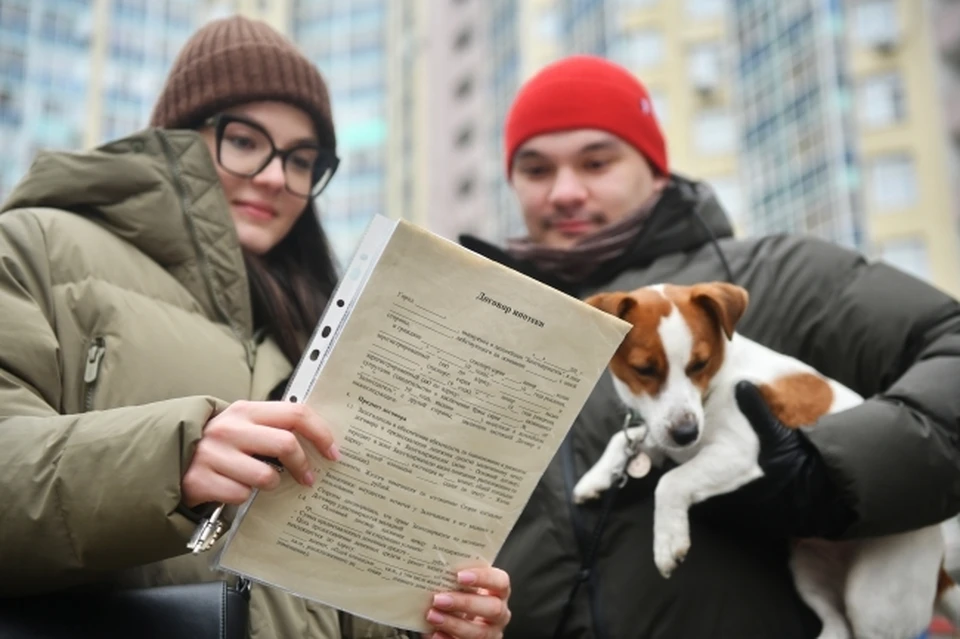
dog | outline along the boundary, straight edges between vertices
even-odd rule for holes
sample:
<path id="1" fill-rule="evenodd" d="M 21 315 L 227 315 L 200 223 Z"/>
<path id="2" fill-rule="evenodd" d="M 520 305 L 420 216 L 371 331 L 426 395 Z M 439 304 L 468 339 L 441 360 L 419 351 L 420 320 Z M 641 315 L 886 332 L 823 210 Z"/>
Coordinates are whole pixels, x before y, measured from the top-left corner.
<path id="1" fill-rule="evenodd" d="M 741 379 L 755 383 L 775 416 L 791 429 L 813 424 L 822 416 L 848 409 L 864 402 L 860 395 L 798 360 L 772 350 L 735 332 L 736 326 L 747 308 L 749 297 L 745 288 L 722 282 L 709 282 L 689 286 L 655 285 L 628 292 L 599 293 L 585 302 L 634 324 L 608 365 L 615 389 L 624 404 L 643 419 L 642 425 L 627 428 L 613 436 L 600 459 L 575 485 L 573 497 L 578 504 L 597 497 L 618 479 L 632 452 L 629 444 L 639 444 L 640 456 L 659 466 L 668 458 L 679 464 L 662 475 L 655 490 L 654 561 L 660 573 L 667 579 L 685 557 L 691 545 L 687 510 L 694 504 L 734 490 L 763 475 L 758 463 L 759 439 L 736 403 L 734 388 Z M 945 548 L 939 525 L 899 534 L 859 540 L 831 541 L 813 538 L 792 540 L 790 566 L 798 594 L 823 622 L 820 639 L 914 639 L 928 626 L 935 610 L 960 624 L 960 590 L 943 569 Z"/>

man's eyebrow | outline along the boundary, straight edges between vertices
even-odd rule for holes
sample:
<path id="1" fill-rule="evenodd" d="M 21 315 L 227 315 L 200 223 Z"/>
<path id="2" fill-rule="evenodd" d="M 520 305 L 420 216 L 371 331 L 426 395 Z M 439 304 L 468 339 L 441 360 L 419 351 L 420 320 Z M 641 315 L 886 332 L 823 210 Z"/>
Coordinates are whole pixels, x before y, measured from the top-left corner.
<path id="1" fill-rule="evenodd" d="M 610 150 L 618 148 L 617 141 L 608 139 L 591 143 L 581 148 L 579 153 L 586 153 L 594 151 L 606 150 Z"/>
<path id="2" fill-rule="evenodd" d="M 616 140 L 606 139 L 590 143 L 577 150 L 577 154 L 587 153 L 597 151 L 617 149 L 619 146 Z M 535 149 L 521 149 L 516 156 L 515 161 L 527 159 L 546 159 L 545 155 Z"/>
<path id="3" fill-rule="evenodd" d="M 543 154 L 534 149 L 525 149 L 518 152 L 516 156 L 515 161 L 520 160 L 531 158 L 536 159 L 540 159 L 545 158 Z"/>

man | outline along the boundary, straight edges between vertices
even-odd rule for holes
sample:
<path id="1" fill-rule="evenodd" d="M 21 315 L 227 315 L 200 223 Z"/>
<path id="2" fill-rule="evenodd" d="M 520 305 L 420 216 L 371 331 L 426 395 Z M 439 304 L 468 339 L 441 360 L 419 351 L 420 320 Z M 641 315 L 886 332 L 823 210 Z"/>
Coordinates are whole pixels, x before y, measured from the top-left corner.
<path id="1" fill-rule="evenodd" d="M 629 72 L 597 57 L 575 56 L 546 67 L 521 89 L 507 117 L 506 173 L 523 211 L 528 237 L 510 241 L 505 251 L 466 236 L 462 244 L 579 298 L 604 290 L 630 290 L 646 284 L 728 280 L 748 288 L 752 303 L 739 328 L 746 336 L 805 361 L 870 398 L 863 406 L 824 419 L 801 435 L 774 421 L 753 386 L 738 387 L 738 401 L 761 437 L 764 477 L 734 493 L 695 507 L 691 513 L 692 550 L 668 581 L 655 570 L 652 557 L 653 491 L 661 471 L 628 483 L 607 503 L 571 504 L 573 484 L 597 459 L 624 418 L 607 375 L 600 381 L 520 518 L 496 563 L 511 574 L 513 620 L 505 633 L 508 639 L 570 638 L 597 639 L 815 638 L 820 621 L 797 597 L 787 565 L 787 538 L 797 535 L 836 537 L 890 533 L 943 521 L 960 510 L 960 304 L 943 293 L 896 270 L 836 246 L 810 238 L 777 236 L 745 240 L 734 239 L 729 221 L 708 186 L 670 173 L 665 143 L 646 90 Z"/>

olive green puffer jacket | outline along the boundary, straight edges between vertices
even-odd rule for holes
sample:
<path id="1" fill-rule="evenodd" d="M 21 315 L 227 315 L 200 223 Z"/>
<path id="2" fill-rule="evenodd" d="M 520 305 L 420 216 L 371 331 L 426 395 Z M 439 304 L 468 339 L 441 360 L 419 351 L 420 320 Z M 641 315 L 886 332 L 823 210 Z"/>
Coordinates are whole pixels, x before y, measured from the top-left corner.
<path id="1" fill-rule="evenodd" d="M 194 132 L 150 130 L 86 153 L 41 153 L 0 213 L 0 596 L 39 593 L 95 582 L 134 586 L 199 582 L 223 577 L 209 570 L 211 554 L 184 555 L 194 522 L 178 512 L 181 479 L 207 420 L 230 402 L 243 399 L 264 400 L 292 371 L 273 341 L 255 339 L 246 271 L 230 215 L 206 146 Z M 381 638 L 405 636 L 398 631 L 355 619 L 275 590 L 254 586 L 251 598 L 251 638 Z"/>

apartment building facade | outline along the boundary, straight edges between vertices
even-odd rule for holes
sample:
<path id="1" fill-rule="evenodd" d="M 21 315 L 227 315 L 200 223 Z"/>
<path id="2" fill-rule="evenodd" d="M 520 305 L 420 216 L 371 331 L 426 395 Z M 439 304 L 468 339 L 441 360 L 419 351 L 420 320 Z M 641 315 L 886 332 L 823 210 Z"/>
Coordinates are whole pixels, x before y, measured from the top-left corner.
<path id="1" fill-rule="evenodd" d="M 853 246 L 960 294 L 957 179 L 960 165 L 960 3 L 956 0 L 491 0 L 205 0 L 5 0 L 0 5 L 0 142 L 6 151 L 0 162 L 0 198 L 7 193 L 40 148 L 85 148 L 143 127 L 168 67 L 185 39 L 207 19 L 238 12 L 264 19 L 287 33 L 320 69 L 330 84 L 342 163 L 337 176 L 317 204 L 340 261 L 347 259 L 368 220 L 375 212 L 410 219 L 451 238 L 468 231 L 495 241 L 524 233 L 522 222 L 503 172 L 503 121 L 519 85 L 547 63 L 565 54 L 589 51 L 625 64 L 646 83 L 668 140 L 671 165 L 676 171 L 709 181 L 743 233 L 795 232 L 812 234 Z"/>

